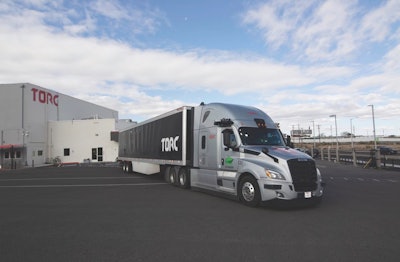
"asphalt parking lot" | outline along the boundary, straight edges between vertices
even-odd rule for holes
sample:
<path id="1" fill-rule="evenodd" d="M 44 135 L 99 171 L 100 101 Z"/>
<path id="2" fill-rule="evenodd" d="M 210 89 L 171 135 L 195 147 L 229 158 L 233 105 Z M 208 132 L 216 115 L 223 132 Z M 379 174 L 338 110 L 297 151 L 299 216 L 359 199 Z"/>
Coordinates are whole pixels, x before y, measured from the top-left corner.
<path id="1" fill-rule="evenodd" d="M 7 171 L 0 173 L 0 261 L 397 261 L 400 256 L 399 246 L 400 232 L 400 210 L 398 206 L 400 195 L 400 173 L 391 171 L 367 170 L 350 166 L 338 165 L 325 161 L 319 161 L 318 165 L 327 183 L 324 199 L 319 206 L 311 208 L 287 208 L 283 209 L 267 207 L 253 208 L 247 207 L 232 199 L 192 190 L 184 190 L 164 183 L 162 176 L 127 175 L 113 167 L 71 167 L 57 168 L 53 167 Z"/>

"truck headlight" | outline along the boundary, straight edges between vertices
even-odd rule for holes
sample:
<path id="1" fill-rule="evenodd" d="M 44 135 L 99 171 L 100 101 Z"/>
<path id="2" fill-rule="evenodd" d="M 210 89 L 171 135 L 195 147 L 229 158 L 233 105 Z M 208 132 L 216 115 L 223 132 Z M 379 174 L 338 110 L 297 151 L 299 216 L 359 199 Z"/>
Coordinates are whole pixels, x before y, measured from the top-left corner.
<path id="1" fill-rule="evenodd" d="M 266 174 L 267 177 L 271 179 L 284 180 L 285 180 L 285 177 L 281 174 L 275 171 L 269 170 L 265 170 Z"/>

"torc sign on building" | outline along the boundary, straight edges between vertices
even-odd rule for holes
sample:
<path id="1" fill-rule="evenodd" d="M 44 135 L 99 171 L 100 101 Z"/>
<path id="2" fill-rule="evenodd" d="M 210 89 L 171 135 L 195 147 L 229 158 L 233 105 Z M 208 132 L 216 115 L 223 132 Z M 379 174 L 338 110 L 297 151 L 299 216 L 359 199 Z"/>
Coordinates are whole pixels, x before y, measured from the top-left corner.
<path id="1" fill-rule="evenodd" d="M 52 104 L 56 106 L 58 106 L 58 95 L 53 95 L 50 93 L 36 88 L 32 88 L 31 90 L 33 95 L 33 101 L 38 102 L 45 104 Z"/>

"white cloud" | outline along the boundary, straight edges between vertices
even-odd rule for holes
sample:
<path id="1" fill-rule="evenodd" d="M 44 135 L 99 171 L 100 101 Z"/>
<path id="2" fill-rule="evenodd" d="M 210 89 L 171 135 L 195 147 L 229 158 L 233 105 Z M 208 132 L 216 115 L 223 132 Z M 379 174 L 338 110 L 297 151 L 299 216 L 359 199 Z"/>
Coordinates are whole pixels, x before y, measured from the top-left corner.
<path id="1" fill-rule="evenodd" d="M 307 59 L 320 60 L 333 60 L 340 56 L 348 54 L 356 48 L 352 35 L 352 20 L 355 1 L 330 0 L 325 2 L 315 1 L 269 1 L 246 12 L 243 18 L 244 24 L 255 24 L 265 39 L 267 43 L 275 47 L 289 46 L 300 56 L 306 55 Z"/>
<path id="2" fill-rule="evenodd" d="M 127 2 L 123 2 L 108 0 L 96 0 L 88 7 L 91 11 L 94 14 L 103 16 L 112 20 L 111 31 L 116 29 L 112 27 L 121 27 L 128 28 L 130 34 L 155 33 L 159 26 L 163 23 L 169 24 L 165 16 L 161 11 L 157 9 L 145 8 L 141 8 L 133 5 L 134 3 Z"/>
<path id="3" fill-rule="evenodd" d="M 371 34 L 380 27 L 388 31 L 375 39 L 390 38 L 390 33 L 399 31 L 393 27 L 397 5 L 390 1 L 383 5 L 379 15 L 372 15 L 373 11 L 369 13 L 371 17 L 380 16 L 386 9 L 391 18 L 374 27 L 367 17 L 359 18 L 360 11 L 353 1 L 273 1 L 249 10 L 244 18 L 245 23 L 256 26 L 262 33 L 266 41 L 278 49 L 282 46 L 289 46 L 291 61 L 286 63 L 252 54 L 200 49 L 184 50 L 170 50 L 138 48 L 119 40 L 113 40 L 109 34 L 98 34 L 102 19 L 110 19 L 114 22 L 129 21 L 128 26 L 137 26 L 137 32 L 155 33 L 160 23 L 168 23 L 162 12 L 149 8 L 129 12 L 119 2 L 100 0 L 91 7 L 87 5 L 81 10 L 72 9 L 55 2 L 39 0 L 30 4 L 36 8 L 16 8 L 13 1 L 0 4 L 0 38 L 8 41 L 0 41 L 0 83 L 29 82 L 118 110 L 121 117 L 131 116 L 136 120 L 142 120 L 189 103 L 197 103 L 212 93 L 218 94 L 218 99 L 224 99 L 234 102 L 258 105 L 278 121 L 290 126 L 301 121 L 307 123 L 316 119 L 323 121 L 331 114 L 342 116 L 355 115 L 365 117 L 371 113 L 366 105 L 373 103 L 377 106 L 377 116 L 383 117 L 387 113 L 395 117 L 399 112 L 399 99 L 392 94 L 398 94 L 400 50 L 399 44 L 391 45 L 371 65 L 359 63 L 343 63 L 357 53 L 364 39 L 372 39 Z M 296 64 L 300 59 L 308 60 L 303 64 Z M 391 42 L 400 41 L 392 37 Z M 138 25 L 139 20 L 143 21 L 142 25 Z M 328 62 L 314 63 L 319 60 Z"/>
<path id="4" fill-rule="evenodd" d="M 248 58 L 238 58 L 233 54 L 228 54 L 186 52 L 182 53 L 148 49 L 136 49 L 124 44 L 111 40 L 91 38 L 75 37 L 68 34 L 50 32 L 48 28 L 39 23 L 40 19 L 32 19 L 30 24 L 17 28 L 11 25 L 0 25 L 0 33 L 7 35 L 8 41 L 0 43 L 2 59 L 9 62 L 6 68 L 4 63 L 2 70 L 8 71 L 25 79 L 38 74 L 40 79 L 49 79 L 54 78 L 62 87 L 68 79 L 68 83 L 73 83 L 75 78 L 93 85 L 104 81 L 117 82 L 126 82 L 150 88 L 167 87 L 186 87 L 194 89 L 205 89 L 217 91 L 229 95 L 244 92 L 244 85 L 247 91 L 261 91 L 270 90 L 289 85 L 296 86 L 311 83 L 316 80 L 297 66 L 284 65 L 260 59 Z M 72 85 L 68 84 L 67 88 L 71 91 Z M 79 90 L 81 88 L 78 84 L 75 88 Z M 87 89 L 94 90 L 94 85 Z M 56 80 L 61 78 L 66 80 Z"/>
<path id="5" fill-rule="evenodd" d="M 130 16 L 126 9 L 123 8 L 119 3 L 115 1 L 105 0 L 96 0 L 92 5 L 92 9 L 102 15 L 110 18 L 118 20 L 125 19 L 129 20 Z"/>
<path id="6" fill-rule="evenodd" d="M 384 2 L 384 4 L 378 8 L 368 13 L 362 18 L 360 30 L 367 39 L 371 41 L 376 41 L 380 42 L 385 40 L 392 32 L 391 27 L 396 22 L 400 21 L 400 2 L 396 0 L 391 0 Z M 383 3 L 379 2 L 377 3 Z"/>
<path id="7" fill-rule="evenodd" d="M 290 48 L 294 55 L 305 60 L 310 59 L 316 61 L 346 61 L 359 50 L 370 41 L 382 41 L 388 38 L 392 38 L 393 28 L 400 20 L 400 2 L 395 0 L 387 1 L 377 8 L 365 13 L 355 0 L 304 1 L 307 3 L 300 1 L 280 1 L 272 0 L 248 10 L 243 17 L 243 23 L 250 25 L 255 25 L 268 45 L 277 48 L 285 46 Z"/>
<path id="8" fill-rule="evenodd" d="M 384 57 L 384 67 L 383 67 L 386 72 L 393 73 L 399 75 L 400 73 L 400 44 L 399 44 L 396 46 L 387 53 Z"/>

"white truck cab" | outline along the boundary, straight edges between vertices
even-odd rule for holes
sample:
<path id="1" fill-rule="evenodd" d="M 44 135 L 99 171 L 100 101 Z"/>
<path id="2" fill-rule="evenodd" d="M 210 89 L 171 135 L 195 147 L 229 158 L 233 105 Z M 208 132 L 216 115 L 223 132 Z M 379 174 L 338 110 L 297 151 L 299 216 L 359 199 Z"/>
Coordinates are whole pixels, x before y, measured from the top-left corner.
<path id="1" fill-rule="evenodd" d="M 289 200 L 301 198 L 306 199 L 322 197 L 323 191 L 321 174 L 316 167 L 315 162 L 310 156 L 287 146 L 280 131 L 270 117 L 258 108 L 235 105 L 221 104 L 217 103 L 195 107 L 194 136 L 198 138 L 195 142 L 194 165 L 199 167 L 191 170 L 191 186 L 224 192 L 236 195 L 245 205 L 256 206 L 261 202 L 276 199 Z"/>

